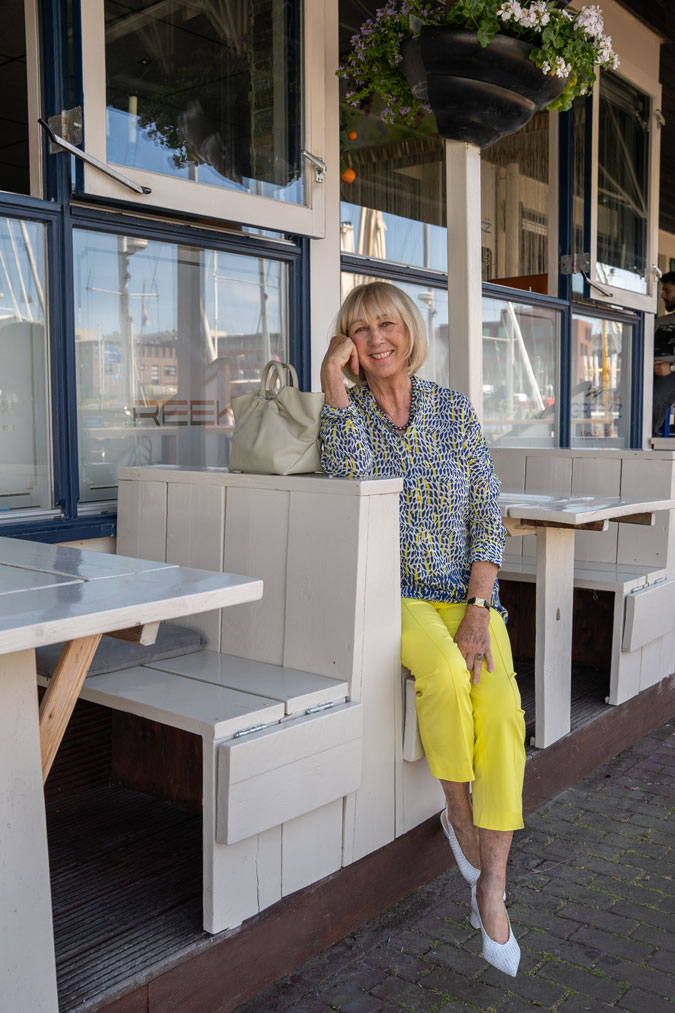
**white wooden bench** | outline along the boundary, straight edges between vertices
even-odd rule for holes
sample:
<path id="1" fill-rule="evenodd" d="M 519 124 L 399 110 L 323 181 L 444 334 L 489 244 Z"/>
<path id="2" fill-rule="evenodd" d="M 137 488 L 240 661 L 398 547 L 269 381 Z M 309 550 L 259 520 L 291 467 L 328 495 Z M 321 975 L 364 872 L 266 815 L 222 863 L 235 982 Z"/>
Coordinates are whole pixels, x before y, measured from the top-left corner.
<path id="1" fill-rule="evenodd" d="M 203 743 L 203 842 L 205 923 L 222 917 L 235 922 L 238 909 L 245 908 L 256 866 L 242 862 L 236 880 L 228 878 L 226 889 L 219 879 L 218 845 L 235 845 L 343 798 L 360 787 L 362 706 L 348 701 L 346 682 L 206 651 L 87 678 L 81 698 L 198 734 Z M 302 864 L 305 854 L 297 853 L 294 861 Z"/>
<path id="2" fill-rule="evenodd" d="M 612 674 L 609 703 L 621 703 L 675 672 L 675 608 L 667 609 L 672 592 L 660 578 L 663 574 L 670 583 L 675 579 L 675 510 L 657 512 L 653 525 L 610 524 L 606 532 L 579 532 L 575 537 L 575 569 L 586 565 L 601 571 L 607 566 L 616 568 L 615 618 L 613 635 Z M 503 488 L 535 493 L 544 490 L 555 490 L 573 496 L 612 496 L 624 499 L 667 499 L 675 494 L 675 453 L 596 447 L 570 449 L 493 447 L 492 454 Z M 507 554 L 532 556 L 536 550 L 534 536 L 512 537 L 507 542 Z M 643 572 L 649 584 L 642 592 L 630 583 L 630 569 L 633 565 Z M 618 600 L 621 587 L 625 593 L 623 606 Z"/>
<path id="3" fill-rule="evenodd" d="M 645 593 L 653 601 L 663 594 L 666 572 L 664 568 L 651 568 L 628 563 L 618 564 L 576 560 L 574 566 L 574 587 L 600 591 L 610 591 L 614 596 L 611 660 L 607 703 L 620 704 L 647 686 L 641 687 L 641 648 L 647 643 L 662 636 L 666 624 L 659 630 L 645 625 L 646 611 L 642 608 L 630 636 L 624 635 L 624 625 L 629 603 L 639 594 L 641 603 L 646 602 Z M 499 574 L 500 580 L 535 583 L 536 578 L 536 557 L 505 555 Z M 671 673 L 664 671 L 663 676 Z M 668 582 L 668 587 L 675 586 Z"/>
<path id="4" fill-rule="evenodd" d="M 384 845 L 441 809 L 441 793 L 425 762 L 403 763 L 403 713 L 400 689 L 400 603 L 398 525 L 399 479 L 353 481 L 317 476 L 248 476 L 212 469 L 155 467 L 119 470 L 118 553 L 250 574 L 264 580 L 263 599 L 249 606 L 189 617 L 185 622 L 200 629 L 208 650 L 86 680 L 84 698 L 199 733 L 204 745 L 203 804 L 204 808 L 205 928 L 212 933 L 233 926 L 295 890 L 319 880 Z"/>

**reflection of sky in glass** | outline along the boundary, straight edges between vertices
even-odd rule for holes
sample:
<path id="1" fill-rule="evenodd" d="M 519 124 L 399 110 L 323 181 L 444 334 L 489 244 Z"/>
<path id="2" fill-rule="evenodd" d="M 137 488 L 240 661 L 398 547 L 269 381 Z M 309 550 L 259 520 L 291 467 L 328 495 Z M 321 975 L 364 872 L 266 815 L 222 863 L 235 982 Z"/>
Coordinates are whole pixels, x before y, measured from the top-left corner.
<path id="1" fill-rule="evenodd" d="M 281 328 L 279 291 L 281 282 L 281 264 L 264 260 L 264 280 L 261 274 L 261 260 L 257 258 L 207 250 L 200 253 L 202 298 L 207 319 L 211 328 L 232 333 L 255 333 L 260 330 L 261 294 L 266 289 L 270 330 L 278 332 Z M 76 230 L 74 241 L 76 308 L 76 328 L 92 330 L 98 337 L 120 331 L 121 268 L 117 236 Z M 145 247 L 127 254 L 129 312 L 137 335 L 174 331 L 177 326 L 177 268 L 180 247 L 167 243 L 149 241 Z M 135 240 L 131 237 L 128 241 L 129 252 L 134 249 Z"/>
<path id="2" fill-rule="evenodd" d="M 6 219 L 0 219 L 0 319 L 9 318 L 36 322 L 45 320 L 44 257 L 44 227 L 37 223 Z"/>
<path id="3" fill-rule="evenodd" d="M 606 285 L 615 285 L 624 290 L 642 294 L 646 294 L 648 290 L 647 279 L 636 271 L 632 271 L 597 262 L 596 270 L 596 277 Z"/>
<path id="4" fill-rule="evenodd" d="M 411 266 L 426 267 L 436 271 L 447 271 L 447 230 L 443 227 L 424 223 L 384 212 L 382 217 L 386 226 L 385 239 L 386 260 Z M 363 208 L 342 201 L 341 206 L 341 223 L 351 223 L 354 230 L 354 250 L 348 252 L 357 252 L 358 246 L 359 230 Z"/>
<path id="5" fill-rule="evenodd" d="M 0 218 L 0 387 L 0 501 L 3 510 L 52 506 L 51 485 L 49 414 L 47 316 L 48 294 L 45 267 L 45 226 L 40 223 Z"/>
<path id="6" fill-rule="evenodd" d="M 493 298 L 483 298 L 483 429 L 490 444 L 500 446 L 553 446 L 557 431 L 557 364 L 561 314 L 555 310 Z"/>
<path id="7" fill-rule="evenodd" d="M 115 496 L 116 471 L 120 466 L 158 463 L 227 466 L 233 397 L 257 387 L 263 365 L 269 358 L 287 359 L 288 265 L 261 258 L 144 239 L 76 230 L 74 239 L 76 352 L 81 501 L 93 502 Z"/>
<path id="8" fill-rule="evenodd" d="M 632 326 L 624 322 L 574 314 L 572 329 L 572 396 L 571 400 L 572 446 L 592 444 L 624 446 L 627 440 L 629 405 L 628 396 L 629 370 L 628 365 Z"/>
<path id="9" fill-rule="evenodd" d="M 147 129 L 138 126 L 138 117 L 110 106 L 106 109 L 107 125 L 107 159 L 112 163 L 162 174 L 185 180 L 192 179 L 201 183 L 246 193 L 252 193 L 296 204 L 304 203 L 304 186 L 301 178 L 292 181 L 284 187 L 267 182 L 244 178 L 241 183 L 224 177 L 210 165 L 204 163 L 200 164 L 176 165 L 171 150 L 149 135 Z M 183 161 L 186 150 L 182 147 L 175 152 Z"/>

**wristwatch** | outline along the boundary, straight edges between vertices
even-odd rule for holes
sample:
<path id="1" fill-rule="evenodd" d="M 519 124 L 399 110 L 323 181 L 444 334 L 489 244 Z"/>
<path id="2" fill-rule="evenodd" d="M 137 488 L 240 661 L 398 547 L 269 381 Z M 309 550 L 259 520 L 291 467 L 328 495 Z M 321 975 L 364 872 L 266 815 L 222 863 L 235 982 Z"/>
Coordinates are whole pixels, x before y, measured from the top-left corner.
<path id="1" fill-rule="evenodd" d="M 674 373 L 675 371 L 675 362 L 671 362 L 669 365 L 669 369 L 670 373 Z"/>
<path id="2" fill-rule="evenodd" d="M 467 600 L 467 605 L 472 605 L 482 607 L 489 611 L 491 607 L 489 602 L 485 599 L 480 597 L 472 597 Z"/>

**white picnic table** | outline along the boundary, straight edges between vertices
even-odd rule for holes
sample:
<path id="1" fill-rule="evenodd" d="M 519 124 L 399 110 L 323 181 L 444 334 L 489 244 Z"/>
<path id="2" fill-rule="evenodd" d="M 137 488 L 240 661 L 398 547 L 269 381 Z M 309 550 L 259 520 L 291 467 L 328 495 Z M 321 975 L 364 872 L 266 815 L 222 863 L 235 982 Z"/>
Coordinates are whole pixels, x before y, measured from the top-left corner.
<path id="1" fill-rule="evenodd" d="M 503 491 L 499 498 L 504 526 L 512 536 L 536 534 L 536 628 L 535 663 L 535 746 L 543 748 L 570 732 L 572 624 L 575 552 L 574 545 L 576 531 L 605 531 L 611 522 L 653 525 L 656 512 L 675 508 L 675 499 L 625 499 L 602 496 L 581 496 Z"/>
<path id="2" fill-rule="evenodd" d="M 79 549 L 0 537 L 0 955 L 0 993 L 3 1007 L 15 1013 L 54 1013 L 58 1010 L 46 826 L 43 785 L 102 634 L 152 644 L 160 621 L 255 600 L 262 596 L 262 580 Z M 35 648 L 64 641 L 64 649 L 38 710 Z"/>

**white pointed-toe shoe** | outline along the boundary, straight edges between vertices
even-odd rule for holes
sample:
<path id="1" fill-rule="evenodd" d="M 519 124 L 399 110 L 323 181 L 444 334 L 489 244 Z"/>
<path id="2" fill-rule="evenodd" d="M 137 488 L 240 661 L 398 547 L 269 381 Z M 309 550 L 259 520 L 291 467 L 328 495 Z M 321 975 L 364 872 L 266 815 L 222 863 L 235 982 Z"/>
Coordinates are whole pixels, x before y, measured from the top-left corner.
<path id="1" fill-rule="evenodd" d="M 483 955 L 487 962 L 500 971 L 513 977 L 517 975 L 520 958 L 520 947 L 513 933 L 509 917 L 507 911 L 507 918 L 509 929 L 509 937 L 506 943 L 497 943 L 488 935 L 483 925 L 478 906 L 476 894 L 476 885 L 475 882 L 472 886 L 471 903 L 472 909 L 471 924 L 480 929 L 483 943 Z"/>
<path id="2" fill-rule="evenodd" d="M 443 831 L 448 840 L 459 871 L 463 878 L 472 886 L 476 883 L 480 875 L 480 870 L 471 864 L 465 856 L 460 846 L 451 823 L 449 819 L 447 807 L 440 813 L 440 820 Z"/>

